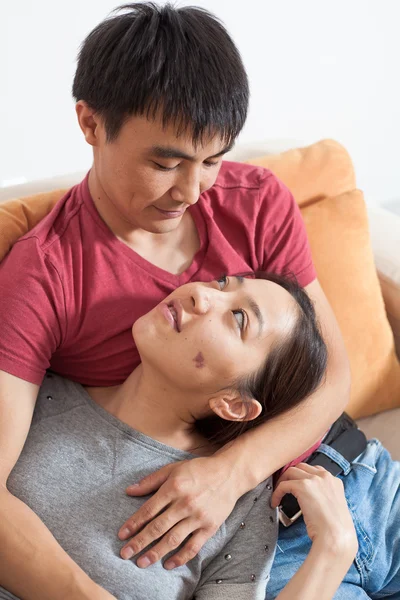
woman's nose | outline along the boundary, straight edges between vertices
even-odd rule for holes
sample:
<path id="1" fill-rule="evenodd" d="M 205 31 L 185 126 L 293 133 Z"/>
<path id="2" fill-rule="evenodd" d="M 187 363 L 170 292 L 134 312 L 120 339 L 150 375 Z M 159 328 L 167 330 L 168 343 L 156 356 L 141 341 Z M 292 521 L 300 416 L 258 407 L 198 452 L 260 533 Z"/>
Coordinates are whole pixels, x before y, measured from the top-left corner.
<path id="1" fill-rule="evenodd" d="M 192 292 L 192 299 L 193 313 L 198 315 L 205 314 L 210 310 L 212 304 L 210 294 L 205 288 L 199 288 Z"/>

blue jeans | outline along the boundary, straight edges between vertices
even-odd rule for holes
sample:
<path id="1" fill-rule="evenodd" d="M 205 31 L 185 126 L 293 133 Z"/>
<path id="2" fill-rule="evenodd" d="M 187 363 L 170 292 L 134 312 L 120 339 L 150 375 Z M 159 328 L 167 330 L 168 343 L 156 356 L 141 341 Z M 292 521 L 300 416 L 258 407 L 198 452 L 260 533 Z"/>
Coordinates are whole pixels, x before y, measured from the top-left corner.
<path id="1" fill-rule="evenodd" d="M 357 531 L 359 549 L 356 558 L 335 595 L 333 600 L 352 600 L 389 598 L 393 600 L 400 600 L 400 463 L 392 460 L 389 453 L 377 439 L 369 441 L 366 450 L 352 463 L 350 472 L 346 476 L 342 475 L 347 502 Z M 310 549 L 311 544 L 306 532 L 304 521 L 301 517 L 295 524 L 288 528 L 281 526 L 275 559 L 267 589 L 266 600 L 274 599 L 303 563 Z M 351 465 L 339 454 L 337 460 L 347 472 Z"/>

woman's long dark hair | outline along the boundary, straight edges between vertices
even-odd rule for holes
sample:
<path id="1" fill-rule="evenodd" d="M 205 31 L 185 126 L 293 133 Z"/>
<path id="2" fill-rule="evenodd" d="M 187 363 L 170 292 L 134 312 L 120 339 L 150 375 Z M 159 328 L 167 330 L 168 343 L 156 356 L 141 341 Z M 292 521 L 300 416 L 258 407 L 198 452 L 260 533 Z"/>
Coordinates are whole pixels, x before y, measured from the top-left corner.
<path id="1" fill-rule="evenodd" d="M 261 404 L 262 410 L 259 416 L 251 421 L 227 421 L 215 415 L 197 421 L 196 428 L 210 442 L 219 446 L 228 443 L 247 431 L 294 408 L 313 393 L 322 383 L 326 370 L 328 357 L 327 348 L 322 336 L 313 304 L 306 292 L 299 285 L 294 277 L 287 278 L 280 275 L 258 272 L 253 275 L 257 279 L 263 279 L 278 284 L 288 292 L 295 299 L 298 309 L 297 321 L 290 332 L 271 349 L 263 366 L 253 374 L 237 381 L 231 388 L 239 392 L 243 400 L 254 398 Z"/>

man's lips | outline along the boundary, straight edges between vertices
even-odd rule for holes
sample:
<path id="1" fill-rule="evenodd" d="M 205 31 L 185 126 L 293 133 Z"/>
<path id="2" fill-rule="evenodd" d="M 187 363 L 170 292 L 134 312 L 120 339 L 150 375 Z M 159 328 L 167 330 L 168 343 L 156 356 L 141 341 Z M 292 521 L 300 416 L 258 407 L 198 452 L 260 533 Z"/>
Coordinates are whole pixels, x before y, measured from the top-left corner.
<path id="1" fill-rule="evenodd" d="M 186 209 L 185 207 L 178 210 L 167 210 L 154 206 L 154 208 L 158 211 L 164 216 L 168 218 L 175 218 L 179 217 L 183 215 Z"/>

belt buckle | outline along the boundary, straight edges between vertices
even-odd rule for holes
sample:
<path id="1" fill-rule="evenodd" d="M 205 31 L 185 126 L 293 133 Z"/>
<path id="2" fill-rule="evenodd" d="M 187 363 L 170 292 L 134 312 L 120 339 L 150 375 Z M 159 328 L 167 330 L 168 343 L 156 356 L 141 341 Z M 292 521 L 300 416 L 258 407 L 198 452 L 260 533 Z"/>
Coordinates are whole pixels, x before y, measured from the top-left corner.
<path id="1" fill-rule="evenodd" d="M 289 527 L 302 516 L 302 511 L 301 509 L 291 517 L 288 517 L 282 509 L 281 507 L 278 507 L 278 514 L 279 520 L 282 524 L 283 526 L 288 527 Z"/>

